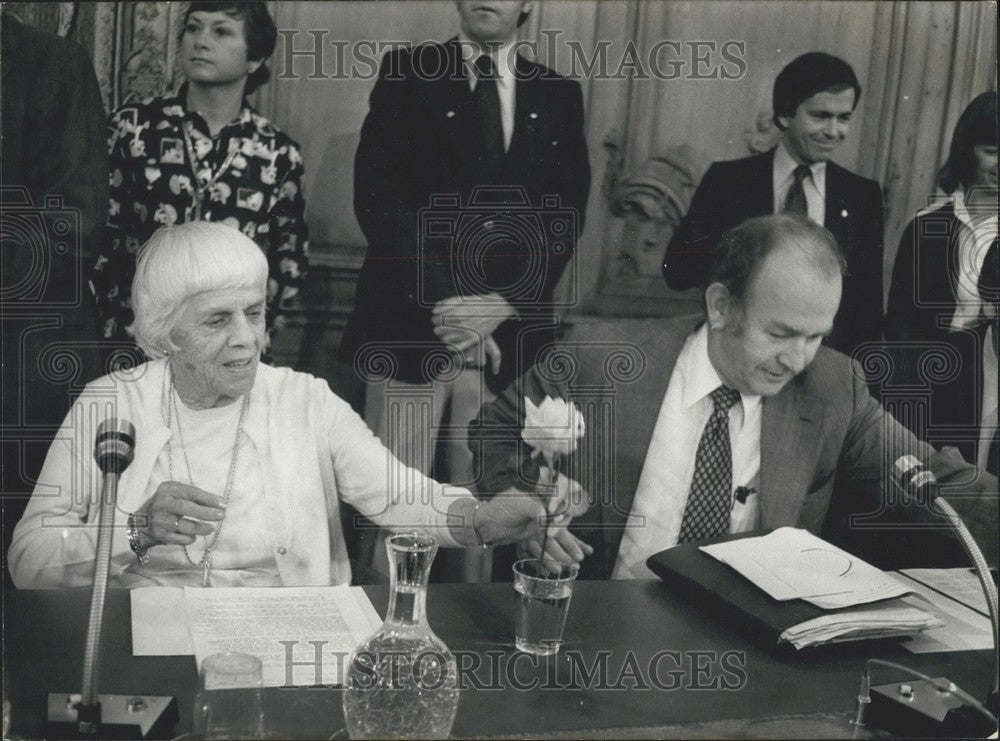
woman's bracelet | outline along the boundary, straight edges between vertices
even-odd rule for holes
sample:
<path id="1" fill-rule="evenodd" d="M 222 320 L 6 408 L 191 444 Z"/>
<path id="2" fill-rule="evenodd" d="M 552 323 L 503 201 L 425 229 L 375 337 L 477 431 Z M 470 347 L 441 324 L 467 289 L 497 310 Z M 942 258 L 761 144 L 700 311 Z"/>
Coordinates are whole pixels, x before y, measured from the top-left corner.
<path id="1" fill-rule="evenodd" d="M 129 546 L 136 556 L 140 566 L 144 566 L 148 565 L 150 558 L 148 551 L 141 546 L 139 534 L 136 522 L 135 513 L 130 513 L 127 520 L 128 536 Z"/>
<path id="2" fill-rule="evenodd" d="M 476 524 L 476 514 L 484 502 L 482 500 L 478 500 L 472 514 L 472 528 L 478 542 L 479 547 L 485 550 L 491 545 L 484 540 Z"/>

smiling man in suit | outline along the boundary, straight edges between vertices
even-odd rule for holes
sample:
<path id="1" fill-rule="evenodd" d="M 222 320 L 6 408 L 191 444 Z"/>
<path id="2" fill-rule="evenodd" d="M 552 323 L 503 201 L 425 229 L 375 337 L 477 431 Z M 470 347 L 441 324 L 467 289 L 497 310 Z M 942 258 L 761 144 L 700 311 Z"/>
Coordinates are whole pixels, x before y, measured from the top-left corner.
<path id="1" fill-rule="evenodd" d="M 801 527 L 819 534 L 838 514 L 867 514 L 891 503 L 885 494 L 890 466 L 907 453 L 928 463 L 949 492 L 969 495 L 955 501 L 995 562 L 996 477 L 978 472 L 951 448 L 938 451 L 914 438 L 870 396 L 857 363 L 820 343 L 832 330 L 841 296 L 844 258 L 832 234 L 799 216 L 777 215 L 753 218 L 721 237 L 705 292 L 705 316 L 636 321 L 623 338 L 621 326 L 586 334 L 559 347 L 484 410 L 469 432 L 483 490 L 496 492 L 512 485 L 530 492 L 539 477 L 538 464 L 520 437 L 526 396 L 537 403 L 546 395 L 571 399 L 581 407 L 587 431 L 567 463 L 560 490 L 571 499 L 573 522 L 554 536 L 569 554 L 586 542 L 596 553 L 581 564 L 583 578 L 650 578 L 646 557 L 676 544 L 760 528 Z M 912 507 L 918 521 L 937 521 L 928 510 Z M 899 533 L 890 529 L 876 535 L 890 540 Z"/>
<path id="2" fill-rule="evenodd" d="M 555 333 L 553 290 L 571 259 L 583 222 L 591 174 L 583 128 L 583 102 L 581 86 L 517 54 L 517 30 L 531 11 L 533 2 L 457 1 L 459 35 L 444 44 L 428 43 L 387 53 L 372 93 L 355 160 L 355 212 L 369 244 L 359 281 L 357 301 L 341 347 L 341 360 L 353 364 L 366 379 L 366 421 L 402 462 L 428 473 L 439 433 L 446 448 L 447 469 L 436 474 L 443 480 L 472 486 L 472 470 L 464 431 L 482 403 L 526 370 Z"/>
<path id="3" fill-rule="evenodd" d="M 667 285 L 678 290 L 704 285 L 709 273 L 713 250 L 723 232 L 749 218 L 767 214 L 789 212 L 802 214 L 831 231 L 845 253 L 847 269 L 843 284 L 843 298 L 828 345 L 850 355 L 862 342 L 881 340 L 883 235 L 883 211 L 881 190 L 878 183 L 852 173 L 831 161 L 848 135 L 851 119 L 861 94 L 861 86 L 848 62 L 828 54 L 812 51 L 793 60 L 777 76 L 773 90 L 773 117 L 783 136 L 777 146 L 767 153 L 737 160 L 714 163 L 701 180 L 689 210 L 671 240 L 664 256 L 663 271 Z"/>

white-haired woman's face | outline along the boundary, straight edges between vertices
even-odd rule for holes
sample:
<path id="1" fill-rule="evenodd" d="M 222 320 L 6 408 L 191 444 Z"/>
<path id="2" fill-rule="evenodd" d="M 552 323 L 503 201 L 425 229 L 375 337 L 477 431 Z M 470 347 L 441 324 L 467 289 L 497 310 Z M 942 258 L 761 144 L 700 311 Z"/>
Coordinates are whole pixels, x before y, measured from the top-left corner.
<path id="1" fill-rule="evenodd" d="M 178 349 L 170 356 L 177 392 L 189 407 L 204 408 L 223 406 L 249 392 L 253 385 L 265 334 L 265 298 L 264 287 L 235 289 L 229 288 L 202 292 L 188 298 L 181 307 L 181 314 L 169 337 Z"/>

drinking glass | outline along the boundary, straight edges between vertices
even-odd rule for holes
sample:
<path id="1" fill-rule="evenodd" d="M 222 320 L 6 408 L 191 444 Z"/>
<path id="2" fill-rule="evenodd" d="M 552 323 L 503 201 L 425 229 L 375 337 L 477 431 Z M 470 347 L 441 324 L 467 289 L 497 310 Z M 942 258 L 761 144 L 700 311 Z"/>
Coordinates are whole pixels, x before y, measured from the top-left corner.
<path id="1" fill-rule="evenodd" d="M 553 571 L 543 566 L 537 558 L 519 560 L 514 565 L 514 584 L 518 600 L 515 627 L 515 644 L 519 650 L 538 655 L 549 655 L 557 653 L 561 647 L 563 631 L 572 594 L 573 583 L 579 571 L 577 566 L 563 566 L 560 571 Z"/>
<path id="2" fill-rule="evenodd" d="M 199 674 L 199 688 L 195 700 L 193 726 L 193 737 L 203 739 L 258 739 L 264 737 L 264 723 L 262 699 L 262 663 L 256 656 L 235 652 L 227 652 L 210 655 L 204 659 Z"/>

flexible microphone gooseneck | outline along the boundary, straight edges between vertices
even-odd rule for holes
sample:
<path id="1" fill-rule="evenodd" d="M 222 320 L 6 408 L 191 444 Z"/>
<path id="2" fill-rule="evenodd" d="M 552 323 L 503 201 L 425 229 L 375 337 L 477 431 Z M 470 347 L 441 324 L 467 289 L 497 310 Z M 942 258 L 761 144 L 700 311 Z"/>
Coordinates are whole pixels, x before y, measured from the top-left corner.
<path id="1" fill-rule="evenodd" d="M 939 486 L 934 474 L 912 455 L 905 455 L 898 459 L 893 466 L 893 481 L 901 489 L 904 504 L 915 503 L 922 506 L 930 506 L 933 511 L 943 516 L 949 523 L 958 537 L 962 546 L 972 563 L 985 595 L 993 633 L 993 648 L 997 656 L 999 674 L 1000 672 L 1000 637 L 998 629 L 998 598 L 996 586 L 989 571 L 988 565 L 978 545 L 959 515 L 945 498 L 940 496 Z M 998 675 L 995 673 L 992 691 L 995 695 L 998 688 Z"/>
<path id="2" fill-rule="evenodd" d="M 97 430 L 94 455 L 103 477 L 99 514 L 93 586 L 84 655 L 81 694 L 48 693 L 47 736 L 63 738 L 126 738 L 171 737 L 178 720 L 176 698 L 163 696 L 98 694 L 101 640 L 109 575 L 119 479 L 133 459 L 136 437 L 134 426 L 124 419 L 111 418 L 101 423 Z"/>
<path id="3" fill-rule="evenodd" d="M 99 668 L 98 662 L 108 580 L 118 482 L 121 474 L 133 460 L 135 441 L 135 430 L 133 425 L 124 419 L 113 418 L 102 422 L 97 431 L 94 453 L 98 466 L 104 476 L 101 498 L 92 596 L 85 648 L 81 689 L 80 725 L 100 723 L 100 712 L 97 691 Z M 85 728 L 81 728 L 81 732 L 90 732 Z"/>
<path id="4" fill-rule="evenodd" d="M 933 678 L 898 664 L 871 658 L 866 664 L 857 698 L 855 725 L 870 723 L 899 735 L 982 736 L 996 731 L 997 721 L 994 705 L 997 697 L 997 674 L 984 704 L 943 677 Z M 985 595 L 991 621 L 995 667 L 1000 663 L 998 636 L 997 591 L 980 548 L 957 512 L 940 494 L 939 486 L 934 473 L 912 455 L 904 455 L 894 462 L 891 479 L 901 492 L 903 506 L 923 506 L 946 519 L 956 534 L 973 565 Z M 878 686 L 871 685 L 871 669 L 875 665 L 907 673 L 920 679 Z"/>

